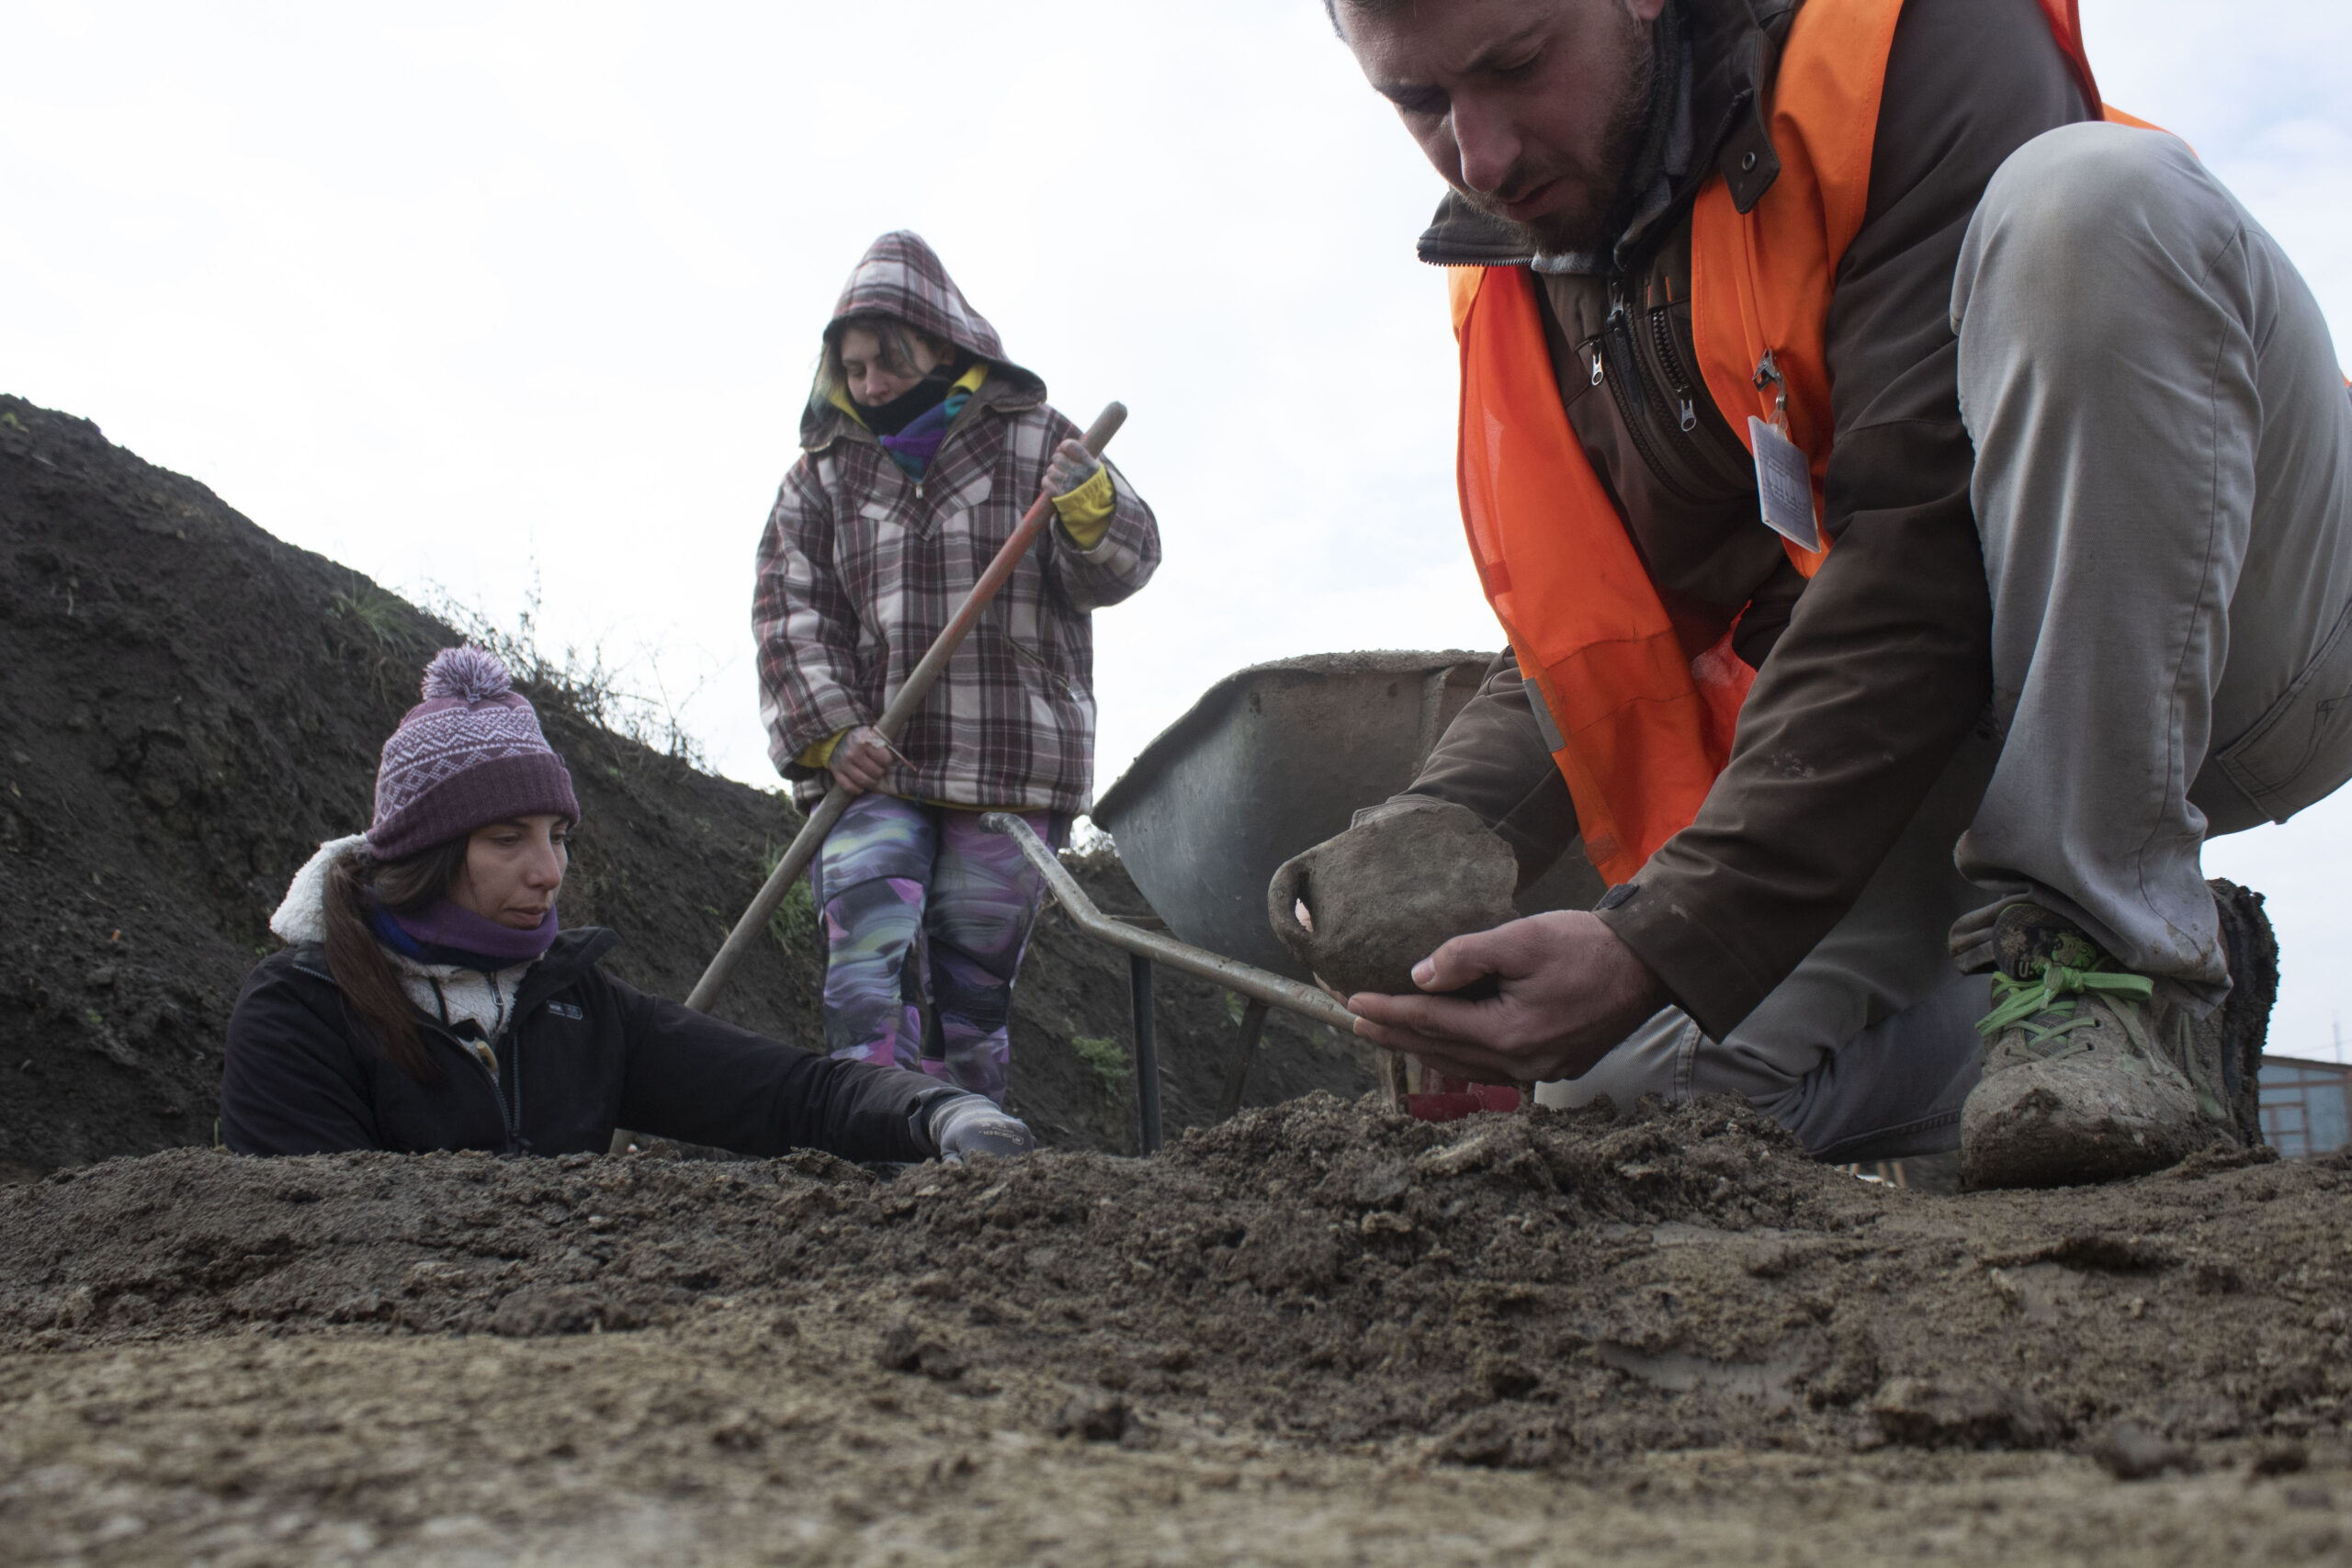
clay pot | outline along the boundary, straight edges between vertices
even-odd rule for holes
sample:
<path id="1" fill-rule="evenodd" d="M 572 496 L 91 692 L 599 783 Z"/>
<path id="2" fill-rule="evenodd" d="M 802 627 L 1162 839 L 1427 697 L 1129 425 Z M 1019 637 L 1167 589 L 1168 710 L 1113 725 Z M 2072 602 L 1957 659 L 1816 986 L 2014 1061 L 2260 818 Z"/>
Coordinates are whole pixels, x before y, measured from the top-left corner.
<path id="1" fill-rule="evenodd" d="M 1452 937 L 1491 928 L 1518 918 L 1512 900 L 1519 873 L 1511 850 L 1466 808 L 1447 805 L 1405 810 L 1351 829 L 1283 863 L 1270 882 L 1268 917 L 1278 938 L 1312 973 L 1344 996 L 1360 991 L 1412 993 L 1412 967 Z M 1297 917 L 1300 904 L 1308 912 L 1306 925 Z"/>

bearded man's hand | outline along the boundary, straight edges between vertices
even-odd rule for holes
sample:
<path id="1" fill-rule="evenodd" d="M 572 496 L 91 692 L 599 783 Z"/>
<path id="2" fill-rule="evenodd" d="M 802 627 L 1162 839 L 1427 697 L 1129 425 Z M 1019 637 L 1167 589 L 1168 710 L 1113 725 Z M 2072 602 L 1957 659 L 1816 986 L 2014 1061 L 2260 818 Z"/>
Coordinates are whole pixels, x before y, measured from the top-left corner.
<path id="1" fill-rule="evenodd" d="M 1364 991 L 1347 998 L 1360 1035 L 1389 1050 L 1411 1055 L 1440 1072 L 1475 1081 L 1527 1083 L 1579 1077 L 1671 998 L 1661 982 L 1594 913 L 1556 910 L 1453 939 L 1415 967 L 1412 977 L 1423 993 L 1453 993 L 1489 975 L 1499 983 L 1496 994 L 1476 1001 L 1442 994 L 1396 995 Z"/>

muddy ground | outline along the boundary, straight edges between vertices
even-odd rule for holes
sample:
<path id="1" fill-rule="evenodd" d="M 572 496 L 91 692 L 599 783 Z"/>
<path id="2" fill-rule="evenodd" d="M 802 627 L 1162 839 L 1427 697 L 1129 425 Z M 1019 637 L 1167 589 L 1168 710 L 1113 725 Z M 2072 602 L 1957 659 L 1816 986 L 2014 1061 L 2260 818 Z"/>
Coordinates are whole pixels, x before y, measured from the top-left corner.
<path id="1" fill-rule="evenodd" d="M 819 1156 L 748 1164 L 357 1156 L 255 1163 L 195 1150 L 114 1162 L 0 1193 L 0 1533 L 38 1562 L 2256 1562 L 2342 1561 L 2352 1508 L 2346 1423 L 2352 1165 L 2214 1164 L 2107 1190 L 1934 1198 L 1861 1182 L 1804 1162 L 1779 1133 L 1724 1103 L 1637 1114 L 1546 1111 L 1434 1127 L 1318 1095 L 1193 1134 L 1150 1161 L 1069 1152 L 880 1176 Z"/>
<path id="2" fill-rule="evenodd" d="M 2343 1561 L 2352 1520 L 2351 1163 L 2211 1162 L 2109 1190 L 1951 1197 L 1871 1185 L 1806 1163 L 1780 1134 L 1728 1103 L 1410 1123 L 1379 1109 L 1351 1043 L 1278 1019 L 1245 1115 L 1217 1125 L 1234 1024 L 1221 992 L 1163 976 L 1159 1017 L 1172 1148 L 1140 1160 L 1119 1050 L 1128 1039 L 1125 959 L 1045 919 L 1016 1003 L 1014 1100 L 1057 1147 L 1014 1162 L 875 1172 L 816 1156 L 760 1162 L 353 1156 L 257 1163 L 207 1150 L 220 1025 L 285 879 L 316 842 L 364 819 L 377 746 L 448 628 L 346 570 L 275 541 L 197 485 L 107 445 L 93 425 L 0 398 L 0 1562 L 109 1563 L 1475 1563 L 2278 1562 Z M 625 931 L 617 972 L 680 995 L 795 822 L 777 796 L 720 781 L 599 726 L 594 692 L 531 688 L 588 811 L 565 912 Z M 756 953 L 720 1010 L 786 1038 L 815 1038 L 817 956 L 805 941 Z M 1143 912 L 1113 855 L 1073 867 L 1107 908 Z"/>
<path id="3" fill-rule="evenodd" d="M 195 481 L 143 463 L 84 421 L 0 396 L 0 1179 L 212 1139 L 223 1023 L 246 970 L 276 944 L 266 926 L 289 876 L 321 841 L 366 826 L 379 748 L 414 697 L 423 663 L 458 633 L 355 572 L 273 538 Z M 781 796 L 714 777 L 596 723 L 603 693 L 541 680 L 526 683 L 551 741 L 568 761 L 585 815 L 561 904 L 567 924 L 605 924 L 623 934 L 610 969 L 640 987 L 681 998 L 763 880 L 763 854 L 789 839 L 799 820 Z M 1042 923 L 1016 998 L 1012 1100 L 1051 1145 L 1115 1150 L 1136 1147 L 1134 1085 L 1115 1057 L 1131 1041 L 1125 962 L 1053 916 Z M 1220 1115 L 1237 1034 L 1222 991 L 1169 975 L 1157 987 L 1166 1122 L 1174 1130 Z M 715 1011 L 798 1043 L 820 1041 L 820 953 L 808 940 L 754 952 Z M 1320 1088 L 1353 1095 L 1373 1083 L 1361 1054 L 1330 1031 L 1278 1016 L 1272 1023 L 1248 1102 L 1263 1104 Z M 1074 868 L 1107 908 L 1144 909 L 1114 853 Z M 1107 1075 L 1073 1046 L 1080 1038 L 1111 1043 Z"/>

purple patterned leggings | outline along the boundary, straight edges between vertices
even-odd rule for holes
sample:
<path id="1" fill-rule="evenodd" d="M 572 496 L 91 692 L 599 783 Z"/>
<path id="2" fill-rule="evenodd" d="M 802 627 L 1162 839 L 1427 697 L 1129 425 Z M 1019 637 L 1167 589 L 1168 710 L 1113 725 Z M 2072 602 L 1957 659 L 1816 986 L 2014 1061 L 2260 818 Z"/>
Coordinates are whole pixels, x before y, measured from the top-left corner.
<path id="1" fill-rule="evenodd" d="M 933 807 L 870 791 L 855 798 L 825 843 L 808 874 L 830 951 L 824 994 L 826 1043 L 831 1055 L 921 1070 L 1002 1104 L 1009 1066 L 1009 1019 L 1012 987 L 1045 888 L 1011 838 L 983 831 L 976 811 Z M 927 996 L 938 1026 L 939 1057 L 924 1056 L 922 1004 Z M 1066 825 L 1043 812 L 1023 818 L 1048 843 L 1058 843 Z"/>

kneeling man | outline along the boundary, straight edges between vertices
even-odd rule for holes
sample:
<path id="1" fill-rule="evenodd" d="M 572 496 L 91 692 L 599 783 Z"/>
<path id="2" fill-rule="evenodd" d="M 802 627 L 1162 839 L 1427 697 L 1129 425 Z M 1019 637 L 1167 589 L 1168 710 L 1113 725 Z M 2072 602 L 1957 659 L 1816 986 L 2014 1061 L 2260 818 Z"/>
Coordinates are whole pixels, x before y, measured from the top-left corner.
<path id="1" fill-rule="evenodd" d="M 2276 965 L 2256 896 L 2201 876 L 2203 840 L 2293 815 L 2352 774 L 2352 406 L 2318 306 L 2278 247 L 2181 141 L 2102 107 L 2068 0 L 1327 0 L 1342 39 L 1452 189 L 1419 252 L 1450 273 L 1463 378 L 1459 483 L 1480 579 L 1511 644 L 1408 792 L 1373 813 L 1469 810 L 1510 844 L 1532 876 L 1578 839 L 1611 886 L 1594 911 L 1544 914 L 1445 943 L 1415 975 L 1426 996 L 1352 998 L 1364 1035 L 1448 1071 L 1485 1080 L 1559 1080 L 1566 1100 L 1743 1093 L 1828 1158 L 1879 1158 L 1958 1148 L 1971 1186 L 2048 1185 L 2133 1176 L 2213 1143 L 2259 1142 L 2254 1081 Z M 1490 974 L 1500 990 L 1480 1001 L 1444 996 Z M 1343 875 L 1348 835 L 1319 863 Z"/>

